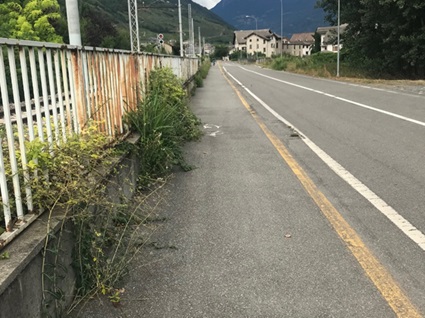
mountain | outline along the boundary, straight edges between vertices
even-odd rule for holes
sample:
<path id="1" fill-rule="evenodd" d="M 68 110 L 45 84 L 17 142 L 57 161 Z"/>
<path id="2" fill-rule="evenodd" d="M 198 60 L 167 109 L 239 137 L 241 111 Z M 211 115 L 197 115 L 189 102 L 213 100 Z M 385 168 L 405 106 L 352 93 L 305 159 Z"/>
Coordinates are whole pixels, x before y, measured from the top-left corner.
<path id="1" fill-rule="evenodd" d="M 219 16 L 225 21 L 232 25 L 239 30 L 256 29 L 256 20 L 245 16 L 253 16 L 257 19 L 258 29 L 270 28 L 274 32 L 280 35 L 281 25 L 281 2 L 278 0 L 223 0 L 210 10 Z M 324 21 L 324 13 L 322 9 L 315 9 L 316 0 L 283 0 L 283 35 L 289 37 L 294 33 L 314 32 L 317 27 L 329 25 Z"/>
<path id="2" fill-rule="evenodd" d="M 79 0 L 79 7 L 81 23 L 82 35 L 84 45 L 110 47 L 128 49 L 130 45 L 129 41 L 128 10 L 128 0 Z M 177 9 L 178 0 L 138 0 L 138 12 L 140 36 L 142 43 L 150 42 L 156 38 L 157 34 L 162 33 L 166 41 L 175 40 L 179 40 L 178 7 Z M 228 43 L 232 41 L 234 28 L 214 13 L 202 6 L 190 0 L 181 0 L 182 8 L 182 23 L 185 42 L 188 38 L 188 4 L 191 4 L 192 10 L 192 16 L 194 20 L 195 39 L 198 40 L 198 27 L 201 27 L 201 36 L 206 38 L 206 42 L 215 43 Z M 58 0 L 61 8 L 65 17 L 65 0 Z"/>

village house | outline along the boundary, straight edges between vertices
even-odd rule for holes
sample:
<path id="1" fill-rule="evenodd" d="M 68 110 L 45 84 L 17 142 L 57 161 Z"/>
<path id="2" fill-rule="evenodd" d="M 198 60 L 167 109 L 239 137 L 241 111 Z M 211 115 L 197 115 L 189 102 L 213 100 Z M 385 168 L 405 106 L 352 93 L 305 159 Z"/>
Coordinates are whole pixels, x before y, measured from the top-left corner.
<path id="1" fill-rule="evenodd" d="M 284 53 L 292 55 L 301 57 L 311 55 L 315 42 L 314 33 L 296 33 L 298 34 L 293 34 L 289 42 L 284 44 L 283 51 Z"/>
<path id="2" fill-rule="evenodd" d="M 234 37 L 233 42 L 234 48 L 233 52 L 242 51 L 248 54 L 254 55 L 258 53 L 262 53 L 267 57 L 280 54 L 282 49 L 281 38 L 280 36 L 274 33 L 269 29 L 261 29 L 259 30 L 254 30 L 234 31 Z"/>
<path id="3" fill-rule="evenodd" d="M 320 44 L 321 52 L 338 52 L 338 48 L 337 37 L 338 27 L 336 26 L 331 26 L 327 27 L 318 27 L 316 31 L 316 33 L 320 35 Z M 340 34 L 343 34 L 347 28 L 348 24 L 344 24 L 340 26 Z M 342 46 L 340 43 L 340 48 L 341 50 Z"/>

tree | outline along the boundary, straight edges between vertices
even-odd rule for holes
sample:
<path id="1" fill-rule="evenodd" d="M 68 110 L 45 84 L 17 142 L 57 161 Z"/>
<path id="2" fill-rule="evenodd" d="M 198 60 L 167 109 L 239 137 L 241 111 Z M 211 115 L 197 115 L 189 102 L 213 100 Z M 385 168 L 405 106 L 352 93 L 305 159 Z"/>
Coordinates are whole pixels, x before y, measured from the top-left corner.
<path id="1" fill-rule="evenodd" d="M 348 23 L 347 31 L 344 35 L 344 55 L 352 62 L 378 72 L 398 75 L 403 74 L 415 76 L 416 75 L 425 76 L 425 55 L 421 52 L 425 52 L 425 2 L 421 0 L 413 0 L 409 1 L 401 0 L 352 0 L 343 2 L 341 9 L 341 23 Z M 337 1 L 333 0 L 319 0 L 317 6 L 323 8 L 327 14 L 326 19 L 336 25 Z"/>
<path id="2" fill-rule="evenodd" d="M 216 46 L 215 47 L 214 52 L 212 55 L 213 58 L 220 59 L 229 55 L 229 47 L 226 45 L 218 45 Z"/>
<path id="3" fill-rule="evenodd" d="M 52 42 L 63 43 L 62 37 L 58 35 L 55 29 L 55 25 L 61 18 L 59 7 L 57 0 L 7 0 L 2 4 L 0 4 L 0 36 L 4 37 L 29 40 Z"/>

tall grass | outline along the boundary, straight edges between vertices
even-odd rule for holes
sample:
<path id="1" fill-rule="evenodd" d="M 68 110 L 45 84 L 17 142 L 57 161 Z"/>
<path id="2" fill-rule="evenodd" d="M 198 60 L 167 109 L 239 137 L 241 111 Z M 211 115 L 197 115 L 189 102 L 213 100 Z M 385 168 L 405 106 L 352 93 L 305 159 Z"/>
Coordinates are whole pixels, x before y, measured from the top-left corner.
<path id="1" fill-rule="evenodd" d="M 133 130 L 139 133 L 141 137 L 139 146 L 140 152 L 141 175 L 142 179 L 159 177 L 167 174 L 174 165 L 179 165 L 184 169 L 190 168 L 184 160 L 182 153 L 181 147 L 185 141 L 194 140 L 198 139 L 202 135 L 199 126 L 199 121 L 191 111 L 188 106 L 186 95 L 181 83 L 169 68 L 164 68 L 153 71 L 150 76 L 148 92 L 144 99 L 136 110 L 127 114 L 127 121 Z"/>
<path id="2" fill-rule="evenodd" d="M 203 59 L 200 67 L 198 72 L 196 74 L 194 79 L 195 81 L 196 87 L 203 87 L 203 81 L 207 76 L 209 72 L 211 65 L 211 61 L 208 59 Z"/>

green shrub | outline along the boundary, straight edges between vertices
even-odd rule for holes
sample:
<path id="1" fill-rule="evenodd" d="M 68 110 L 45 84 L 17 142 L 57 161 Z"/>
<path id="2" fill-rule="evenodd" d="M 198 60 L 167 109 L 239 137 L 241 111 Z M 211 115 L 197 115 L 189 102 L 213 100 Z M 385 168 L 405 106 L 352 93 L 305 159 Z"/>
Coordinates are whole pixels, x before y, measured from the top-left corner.
<path id="1" fill-rule="evenodd" d="M 271 65 L 270 65 L 272 69 L 277 70 L 286 70 L 288 66 L 288 62 L 287 58 L 283 57 L 277 57 L 272 61 Z"/>
<path id="2" fill-rule="evenodd" d="M 199 71 L 195 76 L 194 79 L 196 87 L 203 87 L 203 77 Z"/>
<path id="3" fill-rule="evenodd" d="M 204 79 L 207 77 L 207 76 L 209 72 L 211 66 L 211 62 L 208 58 L 208 60 L 204 60 L 201 65 L 199 72 L 203 80 Z"/>

